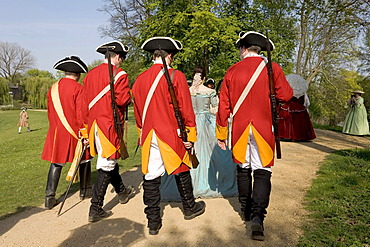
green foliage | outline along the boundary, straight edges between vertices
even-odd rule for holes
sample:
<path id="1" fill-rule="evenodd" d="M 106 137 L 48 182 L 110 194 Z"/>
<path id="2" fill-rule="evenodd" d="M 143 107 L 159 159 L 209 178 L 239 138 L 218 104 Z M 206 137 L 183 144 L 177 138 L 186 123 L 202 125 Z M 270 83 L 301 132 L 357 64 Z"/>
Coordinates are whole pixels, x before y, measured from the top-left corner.
<path id="1" fill-rule="evenodd" d="M 46 71 L 42 71 L 35 69 L 34 70 L 28 71 L 25 76 L 22 82 L 22 86 L 24 87 L 24 100 L 33 106 L 37 108 L 46 108 L 47 104 L 47 93 L 49 89 L 56 80 L 50 72 Z"/>
<path id="2" fill-rule="evenodd" d="M 193 70 L 196 66 L 201 66 L 206 68 L 209 77 L 219 80 L 222 78 L 226 71 L 226 69 L 239 60 L 238 58 L 234 44 L 235 40 L 235 34 L 238 30 L 232 25 L 233 21 L 231 17 L 223 19 L 216 17 L 214 13 L 211 12 L 210 6 L 202 5 L 196 12 L 192 13 L 191 21 L 189 24 L 189 29 L 183 32 L 185 35 L 183 39 L 184 51 L 179 54 L 176 59 L 180 70 L 185 72 L 189 79 L 191 78 Z M 226 61 L 221 63 L 222 67 L 217 63 L 221 61 Z M 221 69 L 221 73 L 217 72 Z M 233 47 L 233 49 L 228 48 Z"/>
<path id="3" fill-rule="evenodd" d="M 2 177 L 0 180 L 0 192 L 1 196 L 0 205 L 0 219 L 10 215 L 24 210 L 30 207 L 41 207 L 44 201 L 46 181 L 50 163 L 41 159 L 43 147 L 48 129 L 47 111 L 34 111 L 30 109 L 28 111 L 30 126 L 33 131 L 28 133 L 24 127 L 21 134 L 17 134 L 18 130 L 17 124 L 19 117 L 19 111 L 12 110 L 6 111 L 0 111 L 0 166 Z M 140 165 L 141 161 L 141 151 L 139 150 L 135 157 L 133 155 L 137 142 L 137 133 L 133 116 L 133 110 L 130 108 L 129 115 L 128 148 L 130 157 L 124 161 L 120 160 L 120 173 Z M 68 186 L 68 182 L 65 179 L 67 173 L 70 166 L 69 163 L 63 168 L 56 195 L 58 197 L 62 196 Z M 96 171 L 95 167 L 96 161 L 95 157 L 92 162 L 92 183 L 96 175 Z M 79 187 L 79 182 L 72 186 L 71 193 L 78 191 Z"/>
<path id="4" fill-rule="evenodd" d="M 28 70 L 25 74 L 25 76 L 34 77 L 43 77 L 47 78 L 54 79 L 54 78 L 53 74 L 48 71 L 35 69 L 30 69 L 32 70 Z"/>
<path id="5" fill-rule="evenodd" d="M 320 168 L 312 185 L 306 196 L 306 207 L 309 211 L 309 215 L 310 221 L 306 221 L 304 225 L 304 236 L 300 238 L 299 246 L 368 246 L 370 243 L 368 236 L 368 224 L 370 221 L 370 211 L 367 209 L 370 201 L 370 180 L 368 179 L 370 170 L 370 149 L 355 149 L 338 151 L 330 155 Z"/>
<path id="6" fill-rule="evenodd" d="M 11 98 L 9 92 L 9 81 L 4 78 L 0 77 L 0 105 L 6 104 L 10 104 L 11 102 Z"/>
<path id="7" fill-rule="evenodd" d="M 290 6 L 283 1 L 278 4 L 267 3 L 264 1 L 253 1 L 249 6 L 249 2 L 231 1 L 191 1 L 151 1 L 151 15 L 140 24 L 139 28 L 139 40 L 144 41 L 148 38 L 156 36 L 169 36 L 178 40 L 184 45 L 183 51 L 176 55 L 173 66 L 184 72 L 188 78 L 191 78 L 193 69 L 198 66 L 202 66 L 206 68 L 208 73 L 208 77 L 212 77 L 218 81 L 222 79 L 228 67 L 239 60 L 238 52 L 234 44 L 238 38 L 237 34 L 241 31 L 258 31 L 265 33 L 267 29 L 271 29 L 270 38 L 275 41 L 276 47 L 276 51 L 273 53 L 275 61 L 283 65 L 287 65 L 291 64 L 292 53 L 294 50 L 294 23 L 293 18 L 286 14 Z M 147 56 L 147 66 L 149 66 L 150 56 Z"/>
<path id="8" fill-rule="evenodd" d="M 342 132 L 342 127 L 338 126 L 334 126 L 319 124 L 313 122 L 312 124 L 315 129 L 331 130 L 332 131 L 338 132 Z"/>
<path id="9" fill-rule="evenodd" d="M 364 78 L 357 73 L 359 72 L 345 70 L 340 68 L 335 70 L 336 73 L 323 73 L 316 83 L 311 83 L 308 93 L 310 97 L 311 104 L 309 108 L 313 121 L 323 124 L 327 124 L 334 126 L 343 121 L 348 111 L 346 102 L 350 97 L 352 91 L 358 89 L 362 89 L 360 83 Z"/>

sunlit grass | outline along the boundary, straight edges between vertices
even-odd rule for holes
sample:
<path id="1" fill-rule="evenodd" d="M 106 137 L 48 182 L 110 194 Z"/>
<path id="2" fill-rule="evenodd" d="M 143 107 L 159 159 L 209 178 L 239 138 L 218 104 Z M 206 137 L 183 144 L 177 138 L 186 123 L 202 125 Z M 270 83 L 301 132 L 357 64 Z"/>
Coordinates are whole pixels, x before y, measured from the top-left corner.
<path id="1" fill-rule="evenodd" d="M 369 208 L 370 202 L 370 149 L 357 149 L 355 150 L 348 150 L 338 151 L 330 155 L 321 166 L 316 178 L 306 196 L 306 207 L 309 212 L 309 220 L 304 223 L 304 235 L 300 240 L 299 246 L 369 246 L 370 242 L 369 236 L 370 212 Z"/>
<path id="2" fill-rule="evenodd" d="M 30 207 L 41 206 L 44 201 L 46 181 L 50 163 L 41 159 L 41 155 L 48 127 L 47 111 L 34 111 L 30 108 L 28 111 L 30 126 L 33 132 L 27 132 L 26 128 L 22 128 L 22 133 L 18 135 L 18 129 L 17 125 L 19 117 L 20 110 L 0 111 L 0 191 L 1 198 L 0 203 L 0 218 L 23 210 Z M 135 166 L 140 165 L 140 148 L 134 159 L 133 155 L 137 142 L 137 132 L 135 126 L 132 110 L 130 109 L 128 139 L 128 149 L 130 157 L 124 161 L 119 161 L 121 173 Z M 70 166 L 68 163 L 67 166 L 63 169 L 57 192 L 57 197 L 62 195 L 68 186 L 68 182 L 64 179 Z M 95 160 L 94 158 L 92 167 L 93 175 L 93 182 L 96 174 L 95 167 Z M 79 187 L 77 182 L 72 188 L 72 191 L 77 191 Z"/>

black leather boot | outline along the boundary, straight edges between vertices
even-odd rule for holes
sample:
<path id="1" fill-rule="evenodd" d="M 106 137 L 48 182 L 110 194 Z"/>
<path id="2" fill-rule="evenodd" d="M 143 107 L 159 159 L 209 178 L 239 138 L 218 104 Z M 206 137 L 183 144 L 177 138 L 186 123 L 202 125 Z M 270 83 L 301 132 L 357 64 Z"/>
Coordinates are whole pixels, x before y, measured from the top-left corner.
<path id="1" fill-rule="evenodd" d="M 52 209 L 56 204 L 57 206 L 57 201 L 55 197 L 55 195 L 59 181 L 62 168 L 63 167 L 54 163 L 51 163 L 49 171 L 48 176 L 46 187 L 45 205 L 45 209 Z"/>
<path id="2" fill-rule="evenodd" d="M 119 167 L 117 163 L 112 171 L 110 171 L 110 182 L 114 188 L 115 192 L 118 194 L 118 198 L 120 203 L 123 204 L 127 203 L 129 199 L 129 197 L 134 191 L 134 189 L 132 185 L 126 186 L 123 183 L 121 175 L 119 173 Z"/>
<path id="3" fill-rule="evenodd" d="M 190 171 L 186 171 L 188 172 L 183 172 L 175 175 L 175 179 L 177 184 L 178 190 L 181 197 L 182 202 L 184 211 L 184 218 L 185 220 L 189 220 L 194 218 L 204 213 L 205 209 L 205 203 L 204 201 L 196 202 L 195 201 L 193 193 L 192 181 L 191 180 Z"/>
<path id="4" fill-rule="evenodd" d="M 101 219 L 109 217 L 113 213 L 110 211 L 106 211 L 102 208 L 106 191 L 110 181 L 110 172 L 102 171 L 104 170 L 100 169 L 99 168 L 98 173 L 93 189 L 93 195 L 91 200 L 91 204 L 90 208 L 88 221 L 91 222 L 95 222 L 101 220 Z"/>
<path id="5" fill-rule="evenodd" d="M 251 168 L 242 168 L 239 166 L 237 166 L 237 174 L 238 194 L 238 198 L 241 205 L 241 215 L 243 220 L 246 221 L 250 221 L 251 219 L 252 207 L 252 183 Z"/>
<path id="6" fill-rule="evenodd" d="M 145 205 L 147 206 L 144 210 L 145 213 L 148 220 L 148 224 L 149 232 L 150 235 L 157 235 L 162 225 L 162 223 L 160 213 L 160 206 L 159 208 L 160 200 L 160 189 L 159 189 L 161 182 L 161 177 L 156 178 L 152 180 L 146 180 L 144 175 L 144 178 L 143 187 L 144 191 L 143 200 Z"/>
<path id="7" fill-rule="evenodd" d="M 251 225 L 252 235 L 252 239 L 257 240 L 264 241 L 264 229 L 263 222 L 266 212 L 267 214 L 266 208 L 268 208 L 271 189 L 271 172 L 262 169 L 258 169 L 253 172 L 254 180 L 252 198 L 253 199 L 252 206 L 252 221 Z"/>
<path id="8" fill-rule="evenodd" d="M 91 176 L 91 163 L 89 162 L 84 162 L 86 163 L 81 163 L 79 168 L 80 182 L 80 200 L 83 200 L 87 198 L 91 198 L 92 196 Z"/>

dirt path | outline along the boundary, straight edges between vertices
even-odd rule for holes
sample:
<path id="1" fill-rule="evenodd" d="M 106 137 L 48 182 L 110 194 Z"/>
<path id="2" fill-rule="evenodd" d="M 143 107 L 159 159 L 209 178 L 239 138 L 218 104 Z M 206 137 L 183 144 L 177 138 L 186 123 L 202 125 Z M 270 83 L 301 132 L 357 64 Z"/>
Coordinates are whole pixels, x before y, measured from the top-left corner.
<path id="1" fill-rule="evenodd" d="M 136 195 L 126 205 L 119 205 L 114 193 L 108 192 L 105 200 L 106 204 L 105 209 L 113 209 L 114 215 L 105 220 L 90 225 L 87 221 L 89 200 L 79 202 L 78 193 L 73 194 L 66 202 L 62 211 L 67 210 L 61 216 L 57 217 L 59 206 L 49 211 L 43 211 L 42 206 L 25 211 L 0 221 L 0 246 L 166 246 L 295 246 L 302 232 L 300 227 L 305 218 L 306 213 L 302 205 L 304 194 L 309 187 L 321 162 L 327 154 L 335 150 L 358 147 L 370 147 L 370 137 L 357 137 L 321 130 L 316 130 L 317 138 L 312 142 L 282 142 L 283 160 L 277 160 L 273 171 L 271 200 L 265 224 L 266 241 L 262 242 L 250 240 L 250 230 L 243 223 L 238 214 L 239 206 L 237 198 L 227 198 L 205 199 L 207 206 L 205 214 L 190 221 L 185 221 L 180 210 L 180 203 L 163 203 L 163 226 L 158 236 L 150 236 L 146 227 L 146 219 L 143 212 L 142 191 L 140 187 L 142 177 L 139 170 L 130 171 L 123 174 L 124 182 L 133 184 L 136 189 Z"/>

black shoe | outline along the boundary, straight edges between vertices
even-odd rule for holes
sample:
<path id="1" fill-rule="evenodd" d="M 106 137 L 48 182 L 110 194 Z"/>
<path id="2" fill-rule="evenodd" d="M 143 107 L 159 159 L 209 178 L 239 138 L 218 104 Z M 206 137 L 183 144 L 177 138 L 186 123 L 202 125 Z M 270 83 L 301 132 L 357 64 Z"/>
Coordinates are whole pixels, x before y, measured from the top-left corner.
<path id="1" fill-rule="evenodd" d="M 108 217 L 112 215 L 113 214 L 111 210 L 106 211 L 102 209 L 100 210 L 92 216 L 89 216 L 88 221 L 91 222 L 95 222 L 100 221 L 100 220 Z"/>
<path id="2" fill-rule="evenodd" d="M 191 209 L 184 210 L 184 218 L 185 220 L 189 220 L 194 218 L 204 213 L 205 211 L 205 206 L 206 206 L 204 201 L 199 201 L 198 203 L 197 201 Z"/>
<path id="3" fill-rule="evenodd" d="M 129 197 L 134 191 L 134 189 L 132 185 L 130 185 L 126 187 L 124 191 L 119 193 L 118 195 L 119 201 L 119 203 L 124 204 L 128 202 L 129 198 Z"/>
<path id="4" fill-rule="evenodd" d="M 252 233 L 251 237 L 253 240 L 257 240 L 262 241 L 265 239 L 264 234 L 263 220 L 258 216 L 254 216 L 251 223 L 251 229 Z"/>
<path id="5" fill-rule="evenodd" d="M 57 205 L 57 199 L 56 201 L 55 197 L 45 197 L 45 204 L 44 208 L 48 210 L 52 209 L 53 207 Z"/>
<path id="6" fill-rule="evenodd" d="M 149 234 L 152 235 L 156 235 L 158 234 L 160 229 L 161 229 L 162 225 L 161 222 L 160 224 L 154 227 L 149 228 Z"/>

